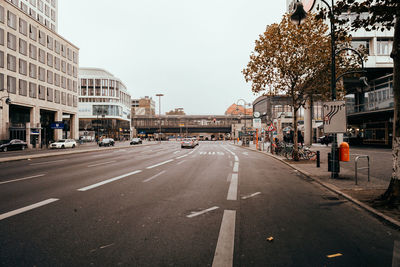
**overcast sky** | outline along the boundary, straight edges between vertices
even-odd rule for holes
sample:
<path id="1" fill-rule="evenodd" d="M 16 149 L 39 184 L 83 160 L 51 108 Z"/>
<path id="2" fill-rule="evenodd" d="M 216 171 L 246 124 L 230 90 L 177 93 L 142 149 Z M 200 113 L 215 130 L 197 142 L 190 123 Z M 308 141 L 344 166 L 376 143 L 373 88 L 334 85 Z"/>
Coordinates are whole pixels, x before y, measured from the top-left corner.
<path id="1" fill-rule="evenodd" d="M 251 103 L 256 97 L 251 91 L 251 85 L 245 82 L 241 71 L 247 64 L 250 54 L 254 47 L 254 42 L 269 24 L 280 21 L 285 11 L 286 0 L 112 0 L 59 0 L 59 34 L 80 48 L 80 66 L 102 68 L 110 72 L 126 85 L 133 99 L 150 95 L 155 100 L 158 113 L 158 99 L 154 94 L 163 93 L 161 113 L 177 108 L 184 108 L 185 114 L 223 114 L 227 108 L 241 98 Z"/>

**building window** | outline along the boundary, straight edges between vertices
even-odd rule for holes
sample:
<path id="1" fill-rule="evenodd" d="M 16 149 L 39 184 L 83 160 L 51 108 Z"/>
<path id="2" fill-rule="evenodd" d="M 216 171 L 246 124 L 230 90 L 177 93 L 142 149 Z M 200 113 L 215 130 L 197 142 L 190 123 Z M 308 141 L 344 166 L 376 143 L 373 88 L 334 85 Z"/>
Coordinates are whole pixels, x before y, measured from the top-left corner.
<path id="1" fill-rule="evenodd" d="M 8 26 L 15 30 L 17 29 L 17 19 L 16 15 L 9 11 L 6 13 L 8 14 L 8 18 L 7 22 Z"/>
<path id="2" fill-rule="evenodd" d="M 44 50 L 40 49 L 39 50 L 39 62 L 43 63 L 43 64 L 47 63 L 45 62 L 46 56 L 46 54 Z"/>
<path id="3" fill-rule="evenodd" d="M 43 2 L 44 1 L 39 0 L 38 1 L 37 5 L 38 3 L 38 8 L 42 13 L 44 9 Z"/>
<path id="4" fill-rule="evenodd" d="M 73 92 L 77 93 L 77 82 L 75 81 L 73 81 Z"/>
<path id="5" fill-rule="evenodd" d="M 71 94 L 67 94 L 67 104 L 68 106 L 72 106 L 73 105 L 72 100 L 72 95 Z"/>
<path id="6" fill-rule="evenodd" d="M 66 94 L 67 93 L 63 92 L 61 94 L 61 104 L 66 105 Z"/>
<path id="7" fill-rule="evenodd" d="M 31 83 L 30 81 L 29 86 L 29 96 L 32 98 L 36 98 L 37 96 L 37 87 L 35 83 Z"/>
<path id="8" fill-rule="evenodd" d="M 362 49 L 366 50 L 367 54 L 370 55 L 370 44 L 369 46 L 370 40 L 368 39 L 353 39 L 351 42 L 351 46 L 355 49 Z"/>
<path id="9" fill-rule="evenodd" d="M 7 35 L 7 47 L 15 51 L 16 51 L 16 36 L 8 32 Z"/>
<path id="10" fill-rule="evenodd" d="M 50 7 L 47 5 L 45 5 L 45 14 L 48 18 L 50 15 Z"/>
<path id="11" fill-rule="evenodd" d="M 44 24 L 44 19 L 42 15 L 38 14 L 37 15 L 37 20 L 42 24 Z"/>
<path id="12" fill-rule="evenodd" d="M 7 54 L 7 68 L 8 70 L 16 72 L 16 57 L 9 54 Z"/>
<path id="13" fill-rule="evenodd" d="M 54 23 L 56 20 L 56 14 L 55 10 L 51 9 L 51 19 Z"/>
<path id="14" fill-rule="evenodd" d="M 4 68 L 4 52 L 2 51 L 0 51 L 0 68 Z M 0 90 L 2 89 L 1 87 Z"/>
<path id="15" fill-rule="evenodd" d="M 65 89 L 66 89 L 66 79 L 63 75 L 61 78 L 61 87 Z"/>
<path id="16" fill-rule="evenodd" d="M 46 87 L 41 85 L 37 86 L 39 87 L 39 91 L 38 96 L 39 99 L 44 100 L 46 99 Z"/>
<path id="17" fill-rule="evenodd" d="M 19 95 L 23 96 L 27 96 L 27 81 L 19 79 Z"/>
<path id="18" fill-rule="evenodd" d="M 61 71 L 64 73 L 66 73 L 66 62 L 62 60 L 61 63 Z"/>
<path id="19" fill-rule="evenodd" d="M 60 91 L 58 90 L 54 90 L 54 102 L 59 104 L 60 102 Z"/>
<path id="20" fill-rule="evenodd" d="M 73 70 L 73 77 L 76 78 L 77 78 L 77 69 L 74 65 Z"/>
<path id="21" fill-rule="evenodd" d="M 19 59 L 19 73 L 25 75 L 27 75 L 27 61 L 23 60 L 24 59 Z"/>
<path id="22" fill-rule="evenodd" d="M 39 68 L 39 80 L 45 82 L 46 80 L 46 72 L 44 68 L 40 67 Z"/>
<path id="23" fill-rule="evenodd" d="M 377 55 L 390 55 L 391 51 L 392 53 L 393 43 L 393 38 L 377 38 Z"/>
<path id="24" fill-rule="evenodd" d="M 43 32 L 39 30 L 39 43 L 44 46 L 46 46 L 46 34 Z"/>
<path id="25" fill-rule="evenodd" d="M 29 35 L 30 39 L 33 39 L 31 40 L 37 41 L 37 28 L 34 26 L 30 24 L 29 29 Z"/>
<path id="26" fill-rule="evenodd" d="M 29 14 L 31 17 L 35 19 L 36 15 L 36 12 L 31 8 L 29 8 Z"/>
<path id="27" fill-rule="evenodd" d="M 36 0 L 29 0 L 30 4 L 35 7 L 36 7 Z"/>
<path id="28" fill-rule="evenodd" d="M 56 86 L 60 86 L 60 75 L 56 73 L 54 75 L 54 83 Z"/>
<path id="29" fill-rule="evenodd" d="M 11 76 L 7 76 L 7 90 L 9 93 L 16 94 L 16 78 Z"/>
<path id="30" fill-rule="evenodd" d="M 53 93 L 53 89 L 48 87 L 47 90 L 47 101 L 52 102 L 53 102 L 54 97 Z"/>
<path id="31" fill-rule="evenodd" d="M 35 59 L 36 61 L 37 57 L 37 50 L 36 46 L 32 45 L 34 44 L 29 44 L 29 54 L 30 58 Z"/>
<path id="32" fill-rule="evenodd" d="M 19 52 L 24 55 L 26 56 L 27 54 L 27 42 L 24 40 L 20 38 L 19 41 Z"/>
<path id="33" fill-rule="evenodd" d="M 0 45 L 4 45 L 4 31 L 1 27 L 0 30 Z"/>
<path id="34" fill-rule="evenodd" d="M 49 84 L 53 84 L 53 72 L 49 70 L 47 70 L 47 81 Z"/>
<path id="35" fill-rule="evenodd" d="M 2 73 L 0 73 L 0 89 L 4 89 L 5 88 L 4 85 L 4 74 Z"/>
<path id="36" fill-rule="evenodd" d="M 73 96 L 73 107 L 77 107 L 78 105 L 78 100 L 77 96 Z"/>
<path id="37" fill-rule="evenodd" d="M 66 57 L 66 50 L 65 45 L 61 44 L 61 55 L 64 57 Z"/>
<path id="38" fill-rule="evenodd" d="M 48 35 L 47 36 L 47 48 L 51 50 L 53 50 L 53 38 Z"/>
<path id="39" fill-rule="evenodd" d="M 0 5 L 0 22 L 3 23 L 4 23 L 5 19 L 5 12 L 4 7 Z"/>
<path id="40" fill-rule="evenodd" d="M 60 44 L 56 39 L 54 43 L 55 51 L 57 54 L 60 54 Z"/>
<path id="41" fill-rule="evenodd" d="M 21 18 L 19 18 L 19 32 L 24 35 L 27 36 L 28 29 L 27 22 Z"/>
<path id="42" fill-rule="evenodd" d="M 73 65 L 69 64 L 67 66 L 67 71 L 68 75 L 72 76 L 72 66 Z"/>
<path id="43" fill-rule="evenodd" d="M 76 52 L 73 52 L 73 61 L 74 63 L 78 63 L 78 57 Z"/>
<path id="44" fill-rule="evenodd" d="M 72 81 L 69 79 L 67 79 L 67 89 L 71 91 L 72 91 Z"/>
<path id="45" fill-rule="evenodd" d="M 53 67 L 53 55 L 49 53 L 47 53 L 47 64 L 49 67 Z"/>
<path id="46" fill-rule="evenodd" d="M 51 26 L 51 30 L 56 31 L 55 25 L 53 24 L 51 24 L 50 28 Z"/>
<path id="47" fill-rule="evenodd" d="M 36 80 L 37 76 L 37 69 L 35 64 L 29 63 L 29 75 L 31 78 L 35 78 Z"/>
<path id="48" fill-rule="evenodd" d="M 28 6 L 22 2 L 20 4 L 22 11 L 26 13 L 27 14 L 28 14 L 28 10 L 29 12 L 28 7 Z"/>
<path id="49" fill-rule="evenodd" d="M 60 70 L 60 59 L 56 57 L 54 57 L 55 62 L 55 66 L 56 70 Z"/>

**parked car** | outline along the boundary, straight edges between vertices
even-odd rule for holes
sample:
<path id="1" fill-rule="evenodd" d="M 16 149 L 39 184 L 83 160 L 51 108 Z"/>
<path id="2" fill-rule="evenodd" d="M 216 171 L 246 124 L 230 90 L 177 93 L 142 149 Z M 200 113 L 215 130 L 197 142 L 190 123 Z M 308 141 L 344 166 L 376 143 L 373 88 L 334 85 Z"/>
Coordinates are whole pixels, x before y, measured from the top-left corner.
<path id="1" fill-rule="evenodd" d="M 110 138 L 104 138 L 100 141 L 99 141 L 98 145 L 101 147 L 102 146 L 114 146 L 115 142 L 114 139 Z"/>
<path id="2" fill-rule="evenodd" d="M 130 141 L 130 145 L 141 144 L 142 144 L 142 140 L 139 138 L 132 138 L 131 143 Z"/>
<path id="3" fill-rule="evenodd" d="M 11 150 L 25 150 L 27 147 L 27 143 L 24 141 L 17 139 L 14 139 L 10 140 L 1 140 L 0 143 L 0 151 L 4 151 L 5 152 Z"/>
<path id="4" fill-rule="evenodd" d="M 181 148 L 194 148 L 196 145 L 195 141 L 191 138 L 186 138 L 182 140 L 181 143 Z"/>
<path id="5" fill-rule="evenodd" d="M 73 139 L 61 139 L 57 141 L 50 144 L 50 148 L 52 149 L 56 149 L 61 148 L 61 149 L 70 148 L 75 148 L 76 146 L 76 141 Z"/>

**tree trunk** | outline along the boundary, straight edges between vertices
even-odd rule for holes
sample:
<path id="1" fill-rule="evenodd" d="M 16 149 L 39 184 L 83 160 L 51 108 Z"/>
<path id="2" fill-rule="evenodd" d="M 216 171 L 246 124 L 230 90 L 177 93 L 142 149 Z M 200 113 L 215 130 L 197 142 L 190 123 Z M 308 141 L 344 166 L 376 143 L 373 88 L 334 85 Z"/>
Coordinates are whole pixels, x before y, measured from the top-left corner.
<path id="1" fill-rule="evenodd" d="M 295 161 L 299 161 L 298 144 L 298 139 L 297 128 L 298 130 L 297 123 L 297 114 L 298 108 L 295 108 L 295 103 L 293 106 L 294 113 L 293 111 L 293 126 L 294 130 L 293 141 L 294 144 L 293 149 L 293 158 Z"/>
<path id="2" fill-rule="evenodd" d="M 393 170 L 390 183 L 388 188 L 381 198 L 388 204 L 394 206 L 398 206 L 400 203 L 400 16 L 399 13 L 396 17 L 394 36 L 393 49 L 391 55 L 394 63 L 393 76 L 394 105 L 393 133 L 393 144 L 392 148 L 393 162 Z"/>

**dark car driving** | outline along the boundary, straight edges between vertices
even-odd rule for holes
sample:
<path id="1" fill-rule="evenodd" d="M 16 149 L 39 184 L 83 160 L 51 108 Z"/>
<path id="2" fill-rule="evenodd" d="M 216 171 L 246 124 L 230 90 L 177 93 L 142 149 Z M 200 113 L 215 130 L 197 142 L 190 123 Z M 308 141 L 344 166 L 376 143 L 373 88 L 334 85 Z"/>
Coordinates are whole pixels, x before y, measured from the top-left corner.
<path id="1" fill-rule="evenodd" d="M 27 143 L 24 141 L 17 139 L 14 139 L 10 140 L 1 140 L 0 143 L 0 151 L 7 152 L 5 151 L 14 150 L 25 150 L 27 147 Z"/>

